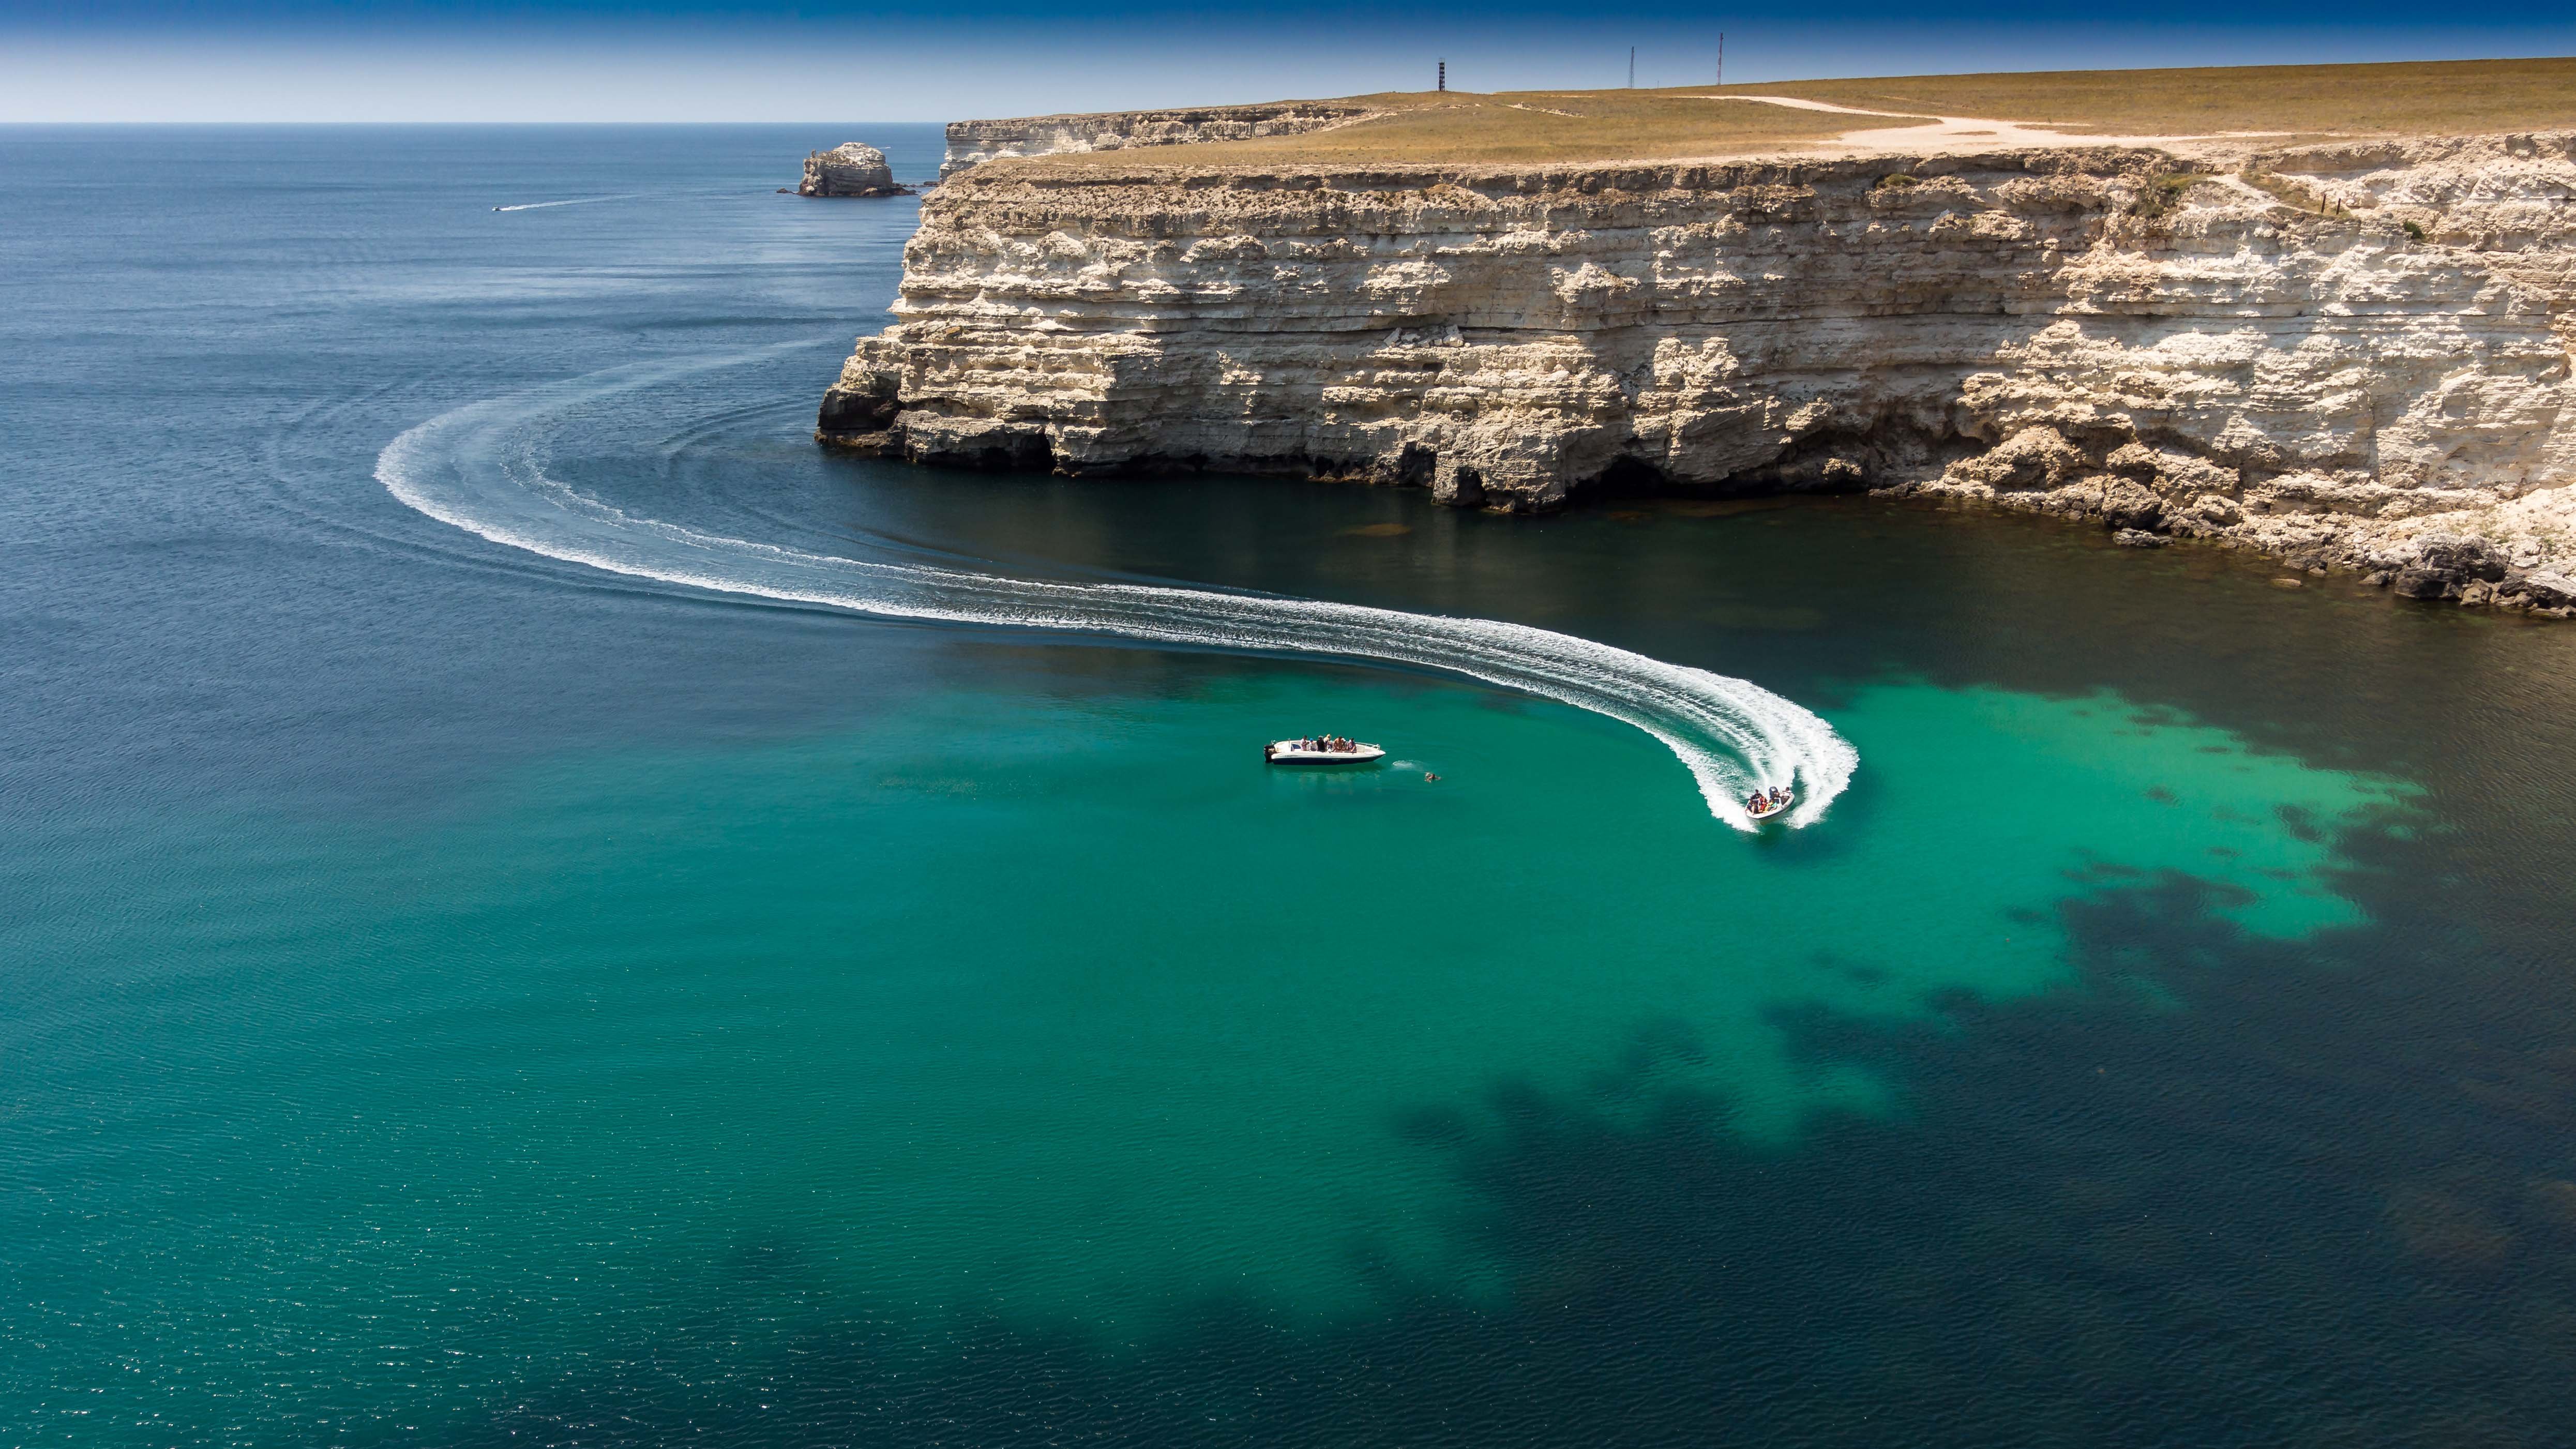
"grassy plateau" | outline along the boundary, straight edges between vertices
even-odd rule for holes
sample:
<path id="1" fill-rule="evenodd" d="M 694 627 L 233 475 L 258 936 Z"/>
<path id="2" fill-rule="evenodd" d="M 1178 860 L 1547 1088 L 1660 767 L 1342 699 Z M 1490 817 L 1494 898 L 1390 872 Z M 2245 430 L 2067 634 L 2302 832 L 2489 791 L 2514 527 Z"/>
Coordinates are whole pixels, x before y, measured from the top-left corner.
<path id="1" fill-rule="evenodd" d="M 2284 141 L 2371 135 L 2455 135 L 2576 127 L 2576 58 L 2374 64 L 2012 73 L 1774 82 L 1747 85 L 1576 91 L 1385 93 L 1341 99 L 1382 113 L 1364 122 L 1307 134 L 1134 151 L 1057 155 L 1019 164 L 1080 168 L 1236 166 L 1249 163 L 1335 167 L 1451 163 L 1522 165 L 1687 160 L 1804 150 L 1856 132 L 1933 124 L 1937 118 L 1972 118 L 2048 127 L 2062 134 L 2181 138 L 2259 135 Z M 1885 114 L 1860 116 L 1724 99 L 1791 98 Z"/>

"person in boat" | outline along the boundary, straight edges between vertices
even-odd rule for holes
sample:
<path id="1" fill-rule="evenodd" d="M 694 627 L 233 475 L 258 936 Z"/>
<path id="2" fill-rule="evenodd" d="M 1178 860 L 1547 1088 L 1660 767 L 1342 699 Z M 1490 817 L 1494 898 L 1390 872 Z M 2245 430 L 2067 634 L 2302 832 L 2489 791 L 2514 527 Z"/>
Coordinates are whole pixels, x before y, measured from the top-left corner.
<path id="1" fill-rule="evenodd" d="M 1748 798 L 1747 806 L 1749 813 L 1757 816 L 1766 812 L 1767 806 L 1764 795 L 1758 790 Z"/>

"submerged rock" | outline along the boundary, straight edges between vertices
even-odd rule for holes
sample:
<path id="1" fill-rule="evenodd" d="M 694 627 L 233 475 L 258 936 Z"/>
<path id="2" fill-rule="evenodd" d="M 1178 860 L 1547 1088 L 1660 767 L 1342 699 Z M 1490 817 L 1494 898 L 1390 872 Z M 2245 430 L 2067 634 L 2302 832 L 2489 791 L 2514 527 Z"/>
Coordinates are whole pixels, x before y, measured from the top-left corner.
<path id="1" fill-rule="evenodd" d="M 2121 528 L 2114 534 L 2114 541 L 2117 546 L 2127 548 L 2155 549 L 2168 546 L 2172 539 L 2137 528 Z"/>
<path id="2" fill-rule="evenodd" d="M 806 158 L 803 179 L 796 194 L 812 197 L 878 197 L 911 194 L 911 189 L 895 183 L 883 151 L 859 142 L 849 142 L 828 151 L 813 152 Z"/>

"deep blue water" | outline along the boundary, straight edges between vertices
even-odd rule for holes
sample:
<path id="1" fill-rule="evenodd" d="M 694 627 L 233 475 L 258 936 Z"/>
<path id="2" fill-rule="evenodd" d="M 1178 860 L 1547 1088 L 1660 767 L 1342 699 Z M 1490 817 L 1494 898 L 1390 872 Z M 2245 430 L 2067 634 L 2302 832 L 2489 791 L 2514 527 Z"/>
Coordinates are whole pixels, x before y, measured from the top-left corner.
<path id="1" fill-rule="evenodd" d="M 2564 884 L 2576 870 L 2576 630 L 2425 608 L 2214 551 L 2116 552 L 2092 529 L 1845 500 L 1733 509 L 1632 499 L 1541 521 L 1436 511 L 1420 495 L 1279 480 L 945 475 L 818 454 L 810 419 L 852 336 L 883 325 L 916 204 L 779 197 L 807 149 L 865 138 L 915 181 L 936 171 L 936 127 L 0 130 L 0 1344 L 0 1442 L 2551 1445 L 2576 1421 L 2576 997 Z M 1670 751 L 1613 719 L 1431 671 L 855 612 L 587 567 L 478 537 L 406 507 L 380 475 L 406 436 L 441 480 L 557 480 L 615 508 L 619 546 L 713 536 L 883 567 L 1232 589 L 1531 625 L 1752 681 L 1822 715 L 1860 749 L 1854 784 L 1811 829 L 1749 838 L 1716 823 Z M 1321 726 L 1385 736 L 1411 768 L 1337 781 L 1267 779 L 1245 742 Z"/>

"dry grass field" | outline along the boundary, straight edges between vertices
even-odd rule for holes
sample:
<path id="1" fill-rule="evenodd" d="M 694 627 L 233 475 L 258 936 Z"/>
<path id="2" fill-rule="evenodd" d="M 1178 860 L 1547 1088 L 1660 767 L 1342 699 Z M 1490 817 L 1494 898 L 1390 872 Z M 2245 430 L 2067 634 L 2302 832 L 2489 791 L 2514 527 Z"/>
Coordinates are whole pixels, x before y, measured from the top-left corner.
<path id="1" fill-rule="evenodd" d="M 1702 91 L 1621 90 L 1560 93 L 1391 93 L 1347 98 L 1389 114 L 1349 126 L 1299 136 L 1043 158 L 1046 165 L 1131 167 L 1158 164 L 1272 162 L 1328 165 L 1414 164 L 1426 161 L 1499 164 L 1673 159 L 1750 153 L 1813 144 L 1865 125 L 1903 124 L 1765 105 L 1711 103 Z"/>
<path id="2" fill-rule="evenodd" d="M 1701 94 L 1780 95 L 1867 109 L 2007 119 L 2110 134 L 2188 135 L 2239 132 L 2450 135 L 2576 127 L 2576 57 L 2546 59 L 1964 75 L 1769 83 L 1704 89 Z"/>
<path id="3" fill-rule="evenodd" d="M 1657 90 L 1395 93 L 1345 98 L 1388 113 L 1370 121 L 1307 135 L 1147 150 L 1058 156 L 1014 164 L 1083 168 L 1268 165 L 1551 164 L 1692 159 L 1800 149 L 1858 130 L 1881 130 L 1950 115 L 2048 125 L 2075 134 L 2184 137 L 2254 132 L 2299 138 L 2371 134 L 2445 135 L 2576 127 L 2576 57 L 2555 59 L 1991 74 L 1807 81 Z M 1893 114 L 1871 118 L 1708 99 L 1713 96 L 1782 96 Z"/>

